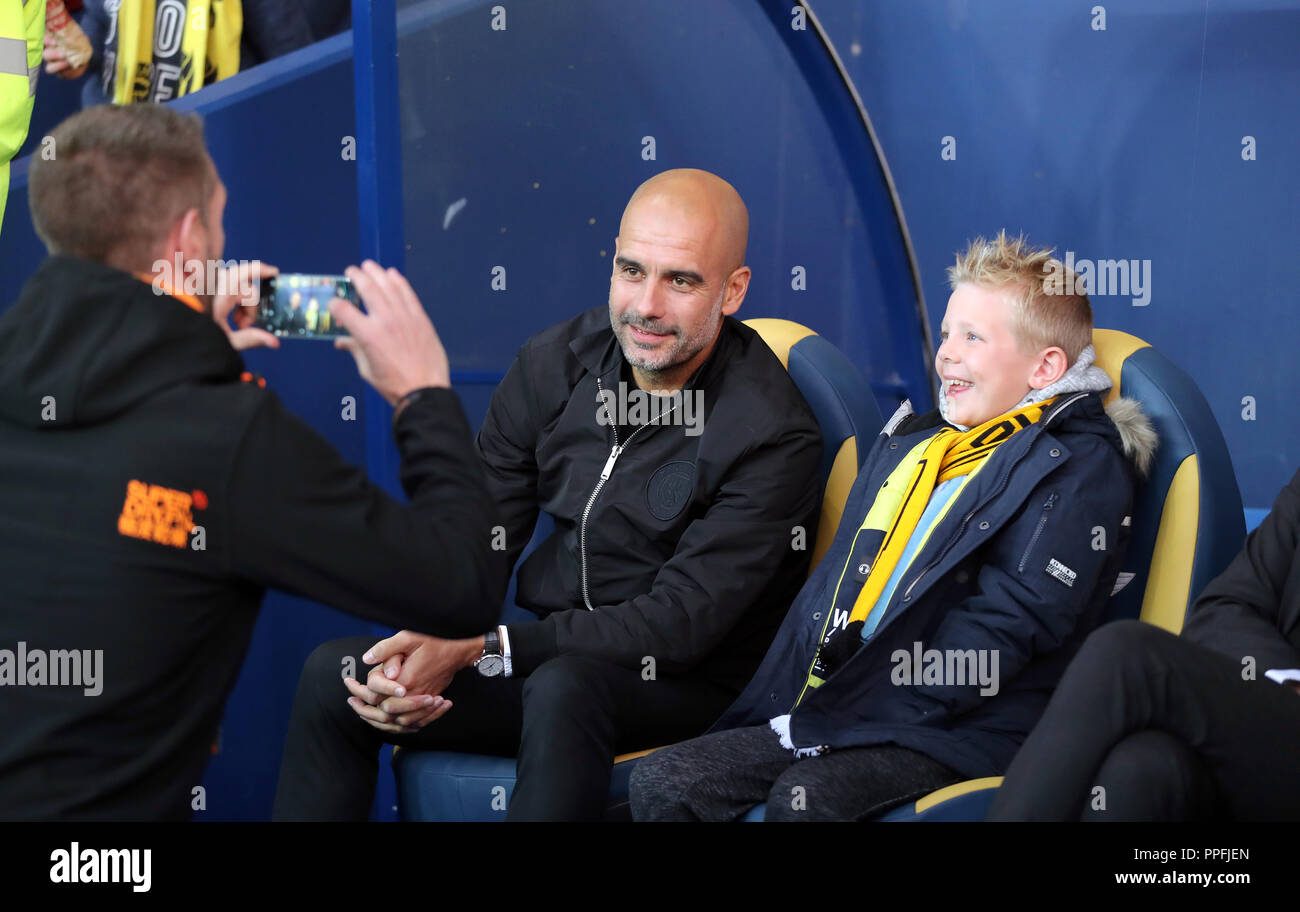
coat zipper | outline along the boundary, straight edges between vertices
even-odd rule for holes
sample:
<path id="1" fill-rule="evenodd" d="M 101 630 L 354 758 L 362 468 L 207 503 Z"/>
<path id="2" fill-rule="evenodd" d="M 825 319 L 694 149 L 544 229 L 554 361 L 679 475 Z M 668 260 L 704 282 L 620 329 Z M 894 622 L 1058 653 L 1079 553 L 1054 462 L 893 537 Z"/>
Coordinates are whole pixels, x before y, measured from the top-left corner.
<path id="1" fill-rule="evenodd" d="M 1010 471 L 1013 466 L 1008 466 L 999 480 L 997 488 L 988 498 L 965 516 L 957 534 L 946 543 L 945 547 L 938 557 L 923 569 L 903 593 L 903 599 L 907 600 L 910 596 L 912 590 L 928 572 L 940 563 L 954 544 L 961 538 L 965 531 L 966 525 L 973 516 L 999 494 L 1009 478 Z M 1057 406 L 1041 425 L 1043 431 L 1058 414 L 1075 401 L 1090 394 L 1079 393 Z"/>
<path id="2" fill-rule="evenodd" d="M 1044 528 L 1054 503 L 1058 496 L 1054 491 L 1045 503 L 1039 521 L 1019 564 L 1018 571 L 1022 576 L 1029 557 Z"/>
<path id="3" fill-rule="evenodd" d="M 599 377 L 596 377 L 598 393 L 614 436 L 614 444 L 598 480 L 589 497 L 582 514 L 580 526 L 580 551 L 581 587 L 585 607 L 590 611 L 594 611 L 589 592 L 586 551 L 585 547 L 587 521 L 595 501 L 611 474 L 618 458 L 627 448 L 635 437 L 650 424 L 645 424 L 636 428 L 623 445 L 619 446 L 617 426 L 603 396 L 603 387 Z M 680 404 L 680 401 L 668 410 L 659 414 L 656 420 L 661 419 L 676 410 Z"/>

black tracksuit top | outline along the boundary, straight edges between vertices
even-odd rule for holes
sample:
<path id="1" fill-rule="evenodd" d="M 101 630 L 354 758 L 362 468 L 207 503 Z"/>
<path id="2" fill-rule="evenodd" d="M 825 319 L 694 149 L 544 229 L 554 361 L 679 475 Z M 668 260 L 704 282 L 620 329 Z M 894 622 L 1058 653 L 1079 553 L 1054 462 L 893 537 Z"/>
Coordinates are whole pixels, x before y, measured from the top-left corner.
<path id="1" fill-rule="evenodd" d="M 245 365 L 215 322 L 127 273 L 85 260 L 57 255 L 44 261 L 0 323 L 0 650 L 102 650 L 100 694 L 74 686 L 0 686 L 0 818 L 188 818 L 192 787 L 199 785 L 227 696 L 235 681 L 267 586 L 311 598 L 379 623 L 453 637 L 478 635 L 496 622 L 508 575 L 502 552 L 491 549 L 496 513 L 460 402 L 451 390 L 433 391 L 409 405 L 395 427 L 408 506 L 393 499 L 259 384 L 241 381 Z"/>
<path id="2" fill-rule="evenodd" d="M 524 345 L 494 395 L 477 442 L 505 529 L 507 550 L 512 566 L 531 537 L 539 509 L 553 516 L 556 528 L 518 568 L 517 602 L 542 620 L 508 626 L 514 674 L 527 674 L 549 658 L 569 654 L 593 656 L 657 675 L 697 674 L 738 693 L 752 674 L 807 573 L 820 504 L 821 435 L 811 411 L 779 360 L 753 330 L 731 317 L 725 318 L 713 351 L 687 384 L 679 410 L 638 428 L 619 427 L 602 414 L 601 392 L 617 391 L 630 374 L 603 305 L 538 334 Z M 689 434 L 685 397 L 697 394 L 704 415 Z M 622 448 L 603 484 L 600 479 L 616 443 Z"/>

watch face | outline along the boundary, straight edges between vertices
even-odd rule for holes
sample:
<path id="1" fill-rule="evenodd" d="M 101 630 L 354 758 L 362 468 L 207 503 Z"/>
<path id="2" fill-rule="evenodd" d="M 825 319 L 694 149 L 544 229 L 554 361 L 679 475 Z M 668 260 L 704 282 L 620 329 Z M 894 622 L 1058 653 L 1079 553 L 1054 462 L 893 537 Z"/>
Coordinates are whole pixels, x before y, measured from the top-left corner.
<path id="1" fill-rule="evenodd" d="M 504 670 L 504 660 L 502 656 L 498 655 L 488 655 L 481 658 L 476 665 L 478 673 L 486 677 L 492 677 L 501 675 Z"/>

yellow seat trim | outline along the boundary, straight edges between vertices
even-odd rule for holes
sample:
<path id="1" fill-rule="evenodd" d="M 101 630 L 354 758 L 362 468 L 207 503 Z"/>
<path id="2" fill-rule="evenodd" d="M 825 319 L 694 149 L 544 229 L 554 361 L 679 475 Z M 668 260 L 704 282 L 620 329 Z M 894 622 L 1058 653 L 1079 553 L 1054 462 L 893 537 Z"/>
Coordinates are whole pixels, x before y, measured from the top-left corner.
<path id="1" fill-rule="evenodd" d="M 939 804 L 968 793 L 1000 787 L 1003 781 L 1003 777 L 986 777 L 956 783 L 931 793 L 915 803 L 915 813 L 920 813 Z"/>
<path id="2" fill-rule="evenodd" d="M 841 445 L 834 459 L 824 492 L 822 506 L 809 571 L 810 576 L 829 549 L 843 514 L 849 494 L 856 480 L 858 468 L 856 437 L 849 437 Z"/>
<path id="3" fill-rule="evenodd" d="M 654 748 L 622 754 L 615 757 L 614 762 L 616 765 L 620 763 L 640 758 L 648 755 L 660 749 L 663 746 Z"/>
<path id="4" fill-rule="evenodd" d="M 807 337 L 817 335 L 815 331 L 797 322 L 775 318 L 753 318 L 743 322 L 757 333 L 779 358 L 784 368 L 788 371 L 789 352 L 798 342 Z"/>
<path id="5" fill-rule="evenodd" d="M 1141 619 L 1176 634 L 1180 634 L 1188 606 L 1200 515 L 1199 492 L 1199 463 L 1195 453 L 1184 458 L 1175 474 L 1164 501 L 1141 611 Z"/>
<path id="6" fill-rule="evenodd" d="M 1120 395 L 1120 390 L 1122 367 L 1126 359 L 1135 352 L 1150 345 L 1136 336 L 1117 330 L 1093 329 L 1093 343 L 1096 354 L 1095 364 L 1103 369 L 1112 380 L 1113 385 L 1104 398 L 1104 404 L 1108 405 Z"/>

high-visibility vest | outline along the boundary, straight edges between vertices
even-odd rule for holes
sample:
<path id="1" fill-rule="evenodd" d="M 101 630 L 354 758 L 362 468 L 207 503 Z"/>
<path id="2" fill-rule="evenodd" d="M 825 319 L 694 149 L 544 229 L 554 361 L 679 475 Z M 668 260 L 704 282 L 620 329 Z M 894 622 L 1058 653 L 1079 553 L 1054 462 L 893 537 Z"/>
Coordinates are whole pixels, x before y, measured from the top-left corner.
<path id="1" fill-rule="evenodd" d="M 42 61 L 45 20 L 45 0 L 0 0 L 0 226 L 2 222 L 8 195 L 10 161 L 23 144 L 27 136 Z"/>

